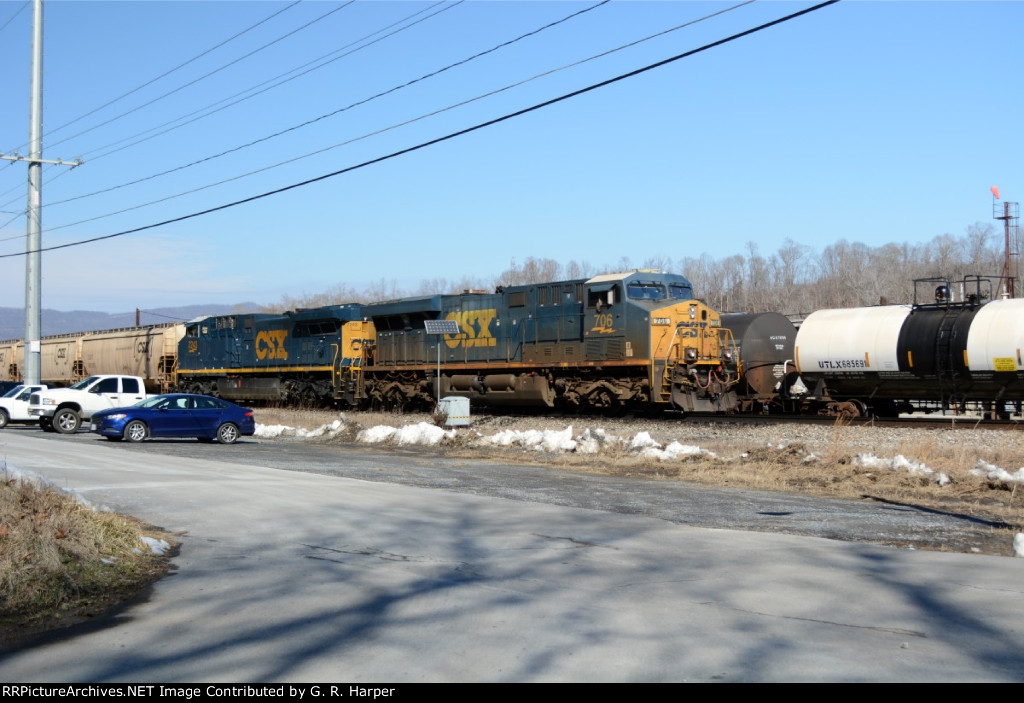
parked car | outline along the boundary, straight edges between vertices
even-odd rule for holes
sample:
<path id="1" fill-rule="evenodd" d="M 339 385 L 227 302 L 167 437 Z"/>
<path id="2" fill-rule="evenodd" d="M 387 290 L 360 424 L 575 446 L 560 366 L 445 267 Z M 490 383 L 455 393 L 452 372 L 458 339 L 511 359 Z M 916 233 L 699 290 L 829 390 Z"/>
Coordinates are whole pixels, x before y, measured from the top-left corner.
<path id="1" fill-rule="evenodd" d="M 47 385 L 22 385 L 18 384 L 6 392 L 0 399 L 0 429 L 6 427 L 8 423 L 37 423 L 37 418 L 28 413 L 30 395 L 34 393 L 46 389 Z"/>
<path id="2" fill-rule="evenodd" d="M 224 400 L 208 396 L 189 394 L 167 394 L 151 397 L 131 406 L 98 411 L 92 414 L 91 430 L 111 440 L 117 441 L 122 439 L 132 442 L 140 442 L 150 437 L 194 437 L 203 442 L 210 442 L 215 439 L 222 444 L 231 444 L 241 436 L 252 436 L 255 432 L 255 423 L 252 409 L 244 408 Z"/>

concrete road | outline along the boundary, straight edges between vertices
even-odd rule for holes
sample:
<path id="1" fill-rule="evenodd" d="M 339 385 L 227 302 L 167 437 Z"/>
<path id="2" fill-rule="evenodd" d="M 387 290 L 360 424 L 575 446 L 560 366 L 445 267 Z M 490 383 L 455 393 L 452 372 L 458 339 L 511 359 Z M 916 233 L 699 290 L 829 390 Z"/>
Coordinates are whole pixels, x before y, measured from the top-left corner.
<path id="1" fill-rule="evenodd" d="M 685 527 L 647 517 L 225 463 L 231 451 L 210 451 L 210 459 L 160 456 L 92 442 L 48 442 L 28 432 L 0 435 L 0 457 L 80 492 L 90 500 L 185 534 L 175 573 L 157 584 L 150 598 L 104 627 L 4 656 L 0 663 L 0 679 L 6 682 L 719 681 L 1024 681 L 1024 559 L 900 550 L 813 538 Z"/>

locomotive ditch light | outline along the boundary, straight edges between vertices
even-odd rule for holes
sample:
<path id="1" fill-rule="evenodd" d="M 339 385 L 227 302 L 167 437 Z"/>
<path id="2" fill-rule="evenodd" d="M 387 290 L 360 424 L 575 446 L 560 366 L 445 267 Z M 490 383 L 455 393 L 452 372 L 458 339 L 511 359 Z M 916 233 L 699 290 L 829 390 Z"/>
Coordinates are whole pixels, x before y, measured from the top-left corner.
<path id="1" fill-rule="evenodd" d="M 693 347 L 686 347 L 684 350 L 684 359 L 689 362 L 697 361 L 698 356 L 698 350 Z"/>

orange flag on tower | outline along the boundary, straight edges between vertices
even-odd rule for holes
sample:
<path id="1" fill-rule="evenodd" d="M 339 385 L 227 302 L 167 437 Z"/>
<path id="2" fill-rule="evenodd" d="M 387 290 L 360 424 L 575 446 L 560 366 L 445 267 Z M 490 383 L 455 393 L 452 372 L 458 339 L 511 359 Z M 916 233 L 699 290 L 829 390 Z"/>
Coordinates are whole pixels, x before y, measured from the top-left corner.
<path id="1" fill-rule="evenodd" d="M 1000 199 L 999 191 L 997 186 L 991 186 L 990 189 L 995 199 Z"/>

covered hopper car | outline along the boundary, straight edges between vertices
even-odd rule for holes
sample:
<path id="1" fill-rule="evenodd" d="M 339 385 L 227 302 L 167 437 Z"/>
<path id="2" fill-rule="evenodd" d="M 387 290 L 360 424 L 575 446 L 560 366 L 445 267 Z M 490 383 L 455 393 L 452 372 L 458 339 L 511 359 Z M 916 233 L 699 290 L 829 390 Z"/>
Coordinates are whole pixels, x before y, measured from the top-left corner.
<path id="1" fill-rule="evenodd" d="M 173 388 L 177 381 L 175 375 L 179 341 L 184 333 L 184 325 L 179 323 L 164 323 L 154 325 L 89 332 L 82 332 L 43 337 L 40 341 L 40 381 L 53 387 L 67 386 L 91 375 L 106 375 L 121 374 L 143 377 L 148 392 L 164 392 Z M 0 341 L 0 381 L 20 381 L 24 371 L 24 340 Z"/>

